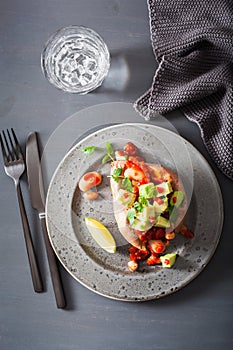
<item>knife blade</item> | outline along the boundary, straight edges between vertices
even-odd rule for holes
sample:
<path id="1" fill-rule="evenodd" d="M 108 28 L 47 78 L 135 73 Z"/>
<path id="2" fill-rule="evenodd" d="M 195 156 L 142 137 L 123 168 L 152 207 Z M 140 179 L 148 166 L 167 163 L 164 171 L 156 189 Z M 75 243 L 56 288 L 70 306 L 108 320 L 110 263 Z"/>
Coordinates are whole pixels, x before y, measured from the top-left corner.
<path id="1" fill-rule="evenodd" d="M 36 132 L 31 132 L 28 136 L 26 144 L 26 159 L 29 188 L 30 195 L 32 207 L 38 211 L 39 217 L 41 224 L 45 245 L 46 249 L 50 272 L 51 277 L 57 305 L 58 308 L 63 308 L 66 306 L 66 302 L 63 289 L 60 275 L 58 265 L 58 261 L 54 251 L 51 245 L 46 225 L 45 208 L 45 199 L 43 181 L 41 167 L 41 163 L 39 153 L 39 149 L 37 140 L 37 136 Z"/>

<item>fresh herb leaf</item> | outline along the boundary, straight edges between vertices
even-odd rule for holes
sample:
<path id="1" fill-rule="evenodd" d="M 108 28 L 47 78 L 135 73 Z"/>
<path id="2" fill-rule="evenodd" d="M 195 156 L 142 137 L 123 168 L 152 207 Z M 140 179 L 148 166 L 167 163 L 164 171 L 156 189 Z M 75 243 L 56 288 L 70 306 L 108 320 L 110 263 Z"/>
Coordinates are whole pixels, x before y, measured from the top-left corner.
<path id="1" fill-rule="evenodd" d="M 112 175 L 112 179 L 116 182 L 119 183 L 120 180 L 118 176 L 116 176 Z"/>
<path id="2" fill-rule="evenodd" d="M 107 141 L 106 144 L 106 151 L 108 155 L 112 155 L 114 151 L 114 150 L 111 144 L 109 144 L 111 143 Z"/>
<path id="3" fill-rule="evenodd" d="M 136 212 L 135 208 L 132 208 L 128 210 L 127 213 L 127 218 L 129 221 L 130 225 L 132 225 L 134 221 L 136 216 Z"/>
<path id="4" fill-rule="evenodd" d="M 142 212 L 143 208 L 143 206 L 140 202 L 136 201 L 134 204 L 134 208 L 139 212 Z"/>
<path id="5" fill-rule="evenodd" d="M 112 176 L 113 179 L 118 183 L 120 179 L 119 180 L 119 176 L 122 174 L 122 169 L 121 168 L 117 168 L 115 169 L 114 170 Z"/>
<path id="6" fill-rule="evenodd" d="M 133 188 L 132 183 L 128 177 L 125 177 L 122 182 L 122 187 L 128 191 L 131 192 L 133 191 Z"/>
<path id="7" fill-rule="evenodd" d="M 102 160 L 102 164 L 104 164 L 109 161 L 114 161 L 113 154 L 114 154 L 114 150 L 111 144 L 109 144 L 111 143 L 107 141 L 105 145 L 106 150 L 106 154 Z"/>
<path id="8" fill-rule="evenodd" d="M 138 199 L 139 203 L 143 206 L 147 206 L 148 204 L 148 199 L 142 196 L 139 196 Z"/>
<path id="9" fill-rule="evenodd" d="M 148 206 L 148 202 L 147 198 L 140 196 L 138 198 L 138 202 L 137 200 L 134 204 L 135 209 L 139 212 L 143 212 L 142 211 L 145 206 Z"/>
<path id="10" fill-rule="evenodd" d="M 111 161 L 111 159 L 107 153 L 103 158 L 102 160 L 102 164 L 104 164 L 108 162 L 109 161 Z"/>
<path id="11" fill-rule="evenodd" d="M 83 154 L 84 153 L 90 155 L 96 150 L 96 146 L 89 146 L 82 149 Z"/>
<path id="12" fill-rule="evenodd" d="M 103 151 L 104 149 L 100 147 L 94 146 L 87 146 L 88 147 L 84 147 L 82 150 L 83 153 L 90 155 L 95 151 L 98 150 Z"/>
<path id="13" fill-rule="evenodd" d="M 120 176 L 122 173 L 122 168 L 116 168 L 115 170 L 114 168 L 113 175 L 116 176 Z"/>

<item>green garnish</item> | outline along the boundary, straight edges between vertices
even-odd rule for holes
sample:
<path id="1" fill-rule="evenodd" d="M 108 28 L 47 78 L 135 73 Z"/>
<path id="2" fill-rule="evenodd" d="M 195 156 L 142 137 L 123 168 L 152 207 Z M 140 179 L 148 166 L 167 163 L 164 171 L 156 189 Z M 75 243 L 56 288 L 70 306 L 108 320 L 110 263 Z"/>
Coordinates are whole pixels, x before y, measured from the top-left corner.
<path id="1" fill-rule="evenodd" d="M 118 183 L 120 179 L 119 177 L 120 177 L 122 173 L 122 169 L 121 168 L 117 168 L 113 171 L 112 178 Z"/>
<path id="2" fill-rule="evenodd" d="M 113 173 L 114 176 L 120 176 L 122 173 L 122 168 L 116 168 Z"/>
<path id="3" fill-rule="evenodd" d="M 133 191 L 133 188 L 132 183 L 128 177 L 124 177 L 126 178 L 123 178 L 122 183 L 122 187 L 128 191 L 131 192 Z"/>
<path id="4" fill-rule="evenodd" d="M 110 155 L 114 153 L 114 150 L 111 144 L 109 144 L 111 143 L 107 141 L 106 144 L 106 150 L 107 154 L 109 154 Z"/>
<path id="5" fill-rule="evenodd" d="M 142 212 L 144 207 L 148 206 L 148 202 L 147 198 L 140 196 L 139 195 L 138 199 L 139 200 L 134 203 L 134 207 L 138 212 Z"/>
<path id="6" fill-rule="evenodd" d="M 134 204 L 134 208 L 139 212 L 142 212 L 143 208 L 143 206 L 140 202 L 136 201 Z"/>
<path id="7" fill-rule="evenodd" d="M 114 161 L 113 154 L 114 154 L 114 150 L 111 144 L 109 144 L 111 143 L 107 141 L 105 145 L 106 147 L 106 155 L 104 156 L 102 160 L 102 164 L 104 164 L 109 161 Z"/>
<path id="8" fill-rule="evenodd" d="M 134 221 L 136 216 L 136 212 L 135 208 L 132 208 L 128 210 L 127 213 L 127 218 L 129 221 L 130 225 L 132 225 Z"/>
<path id="9" fill-rule="evenodd" d="M 110 160 L 111 160 L 111 159 L 107 153 L 103 158 L 102 160 L 102 164 L 104 164 Z"/>
<path id="10" fill-rule="evenodd" d="M 95 146 L 89 146 L 82 149 L 83 154 L 84 153 L 90 155 L 95 151 L 97 147 Z"/>
<path id="11" fill-rule="evenodd" d="M 139 196 L 142 197 L 146 198 L 148 198 L 146 199 L 155 197 L 157 193 L 154 183 L 146 183 L 148 184 L 144 184 L 140 186 L 139 191 Z"/>
<path id="12" fill-rule="evenodd" d="M 111 144 L 107 141 L 105 145 L 105 147 L 106 153 L 102 160 L 102 164 L 104 164 L 109 161 L 113 161 L 115 160 L 113 155 L 114 155 L 115 152 Z M 93 154 L 95 150 L 99 150 L 103 151 L 105 149 L 95 146 L 87 146 L 89 147 L 84 147 L 82 150 L 82 152 L 88 155 L 89 155 Z"/>

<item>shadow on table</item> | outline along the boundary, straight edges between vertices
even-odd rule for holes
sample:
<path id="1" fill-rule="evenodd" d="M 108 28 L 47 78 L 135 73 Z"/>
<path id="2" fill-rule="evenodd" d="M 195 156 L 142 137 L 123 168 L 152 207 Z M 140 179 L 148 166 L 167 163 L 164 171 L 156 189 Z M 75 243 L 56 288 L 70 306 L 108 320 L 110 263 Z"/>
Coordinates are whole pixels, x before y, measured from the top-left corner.
<path id="1" fill-rule="evenodd" d="M 130 49 L 126 51 L 116 52 L 111 52 L 111 63 L 109 72 L 102 85 L 97 91 L 103 93 L 114 91 L 115 92 L 124 93 L 124 97 L 131 96 L 135 93 L 137 95 L 139 90 L 143 94 L 151 85 L 154 74 L 157 67 L 155 58 L 152 51 L 151 47 L 144 48 Z"/>

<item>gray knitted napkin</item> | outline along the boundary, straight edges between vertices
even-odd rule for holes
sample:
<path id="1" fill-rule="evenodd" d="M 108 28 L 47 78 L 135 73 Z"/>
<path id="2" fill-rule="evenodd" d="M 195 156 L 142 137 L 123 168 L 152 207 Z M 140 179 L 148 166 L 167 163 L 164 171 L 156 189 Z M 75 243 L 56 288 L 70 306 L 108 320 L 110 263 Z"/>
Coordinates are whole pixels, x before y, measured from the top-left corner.
<path id="1" fill-rule="evenodd" d="M 148 0 L 152 45 L 154 53 L 159 65 L 154 77 L 152 87 L 140 98 L 135 102 L 135 107 L 145 119 L 151 119 L 156 112 L 163 114 L 179 108 L 188 119 L 198 124 L 204 144 L 212 158 L 224 174 L 233 180 L 233 0 Z"/>

